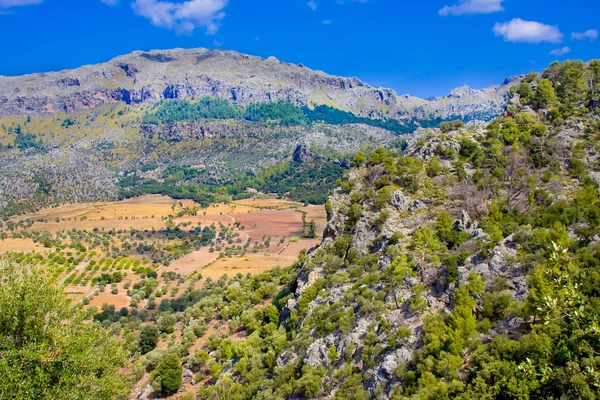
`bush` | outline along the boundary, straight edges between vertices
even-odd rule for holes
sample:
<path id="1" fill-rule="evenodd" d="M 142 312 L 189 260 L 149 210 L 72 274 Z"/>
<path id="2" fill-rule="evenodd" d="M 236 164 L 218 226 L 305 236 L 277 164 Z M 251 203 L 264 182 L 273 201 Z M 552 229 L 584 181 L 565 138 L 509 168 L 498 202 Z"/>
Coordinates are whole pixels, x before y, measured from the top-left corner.
<path id="1" fill-rule="evenodd" d="M 139 341 L 139 346 L 141 354 L 146 354 L 154 349 L 159 340 L 159 332 L 158 328 L 154 325 L 144 325 L 141 331 Z"/>
<path id="2" fill-rule="evenodd" d="M 578 159 L 574 158 L 572 158 L 569 163 L 569 171 L 573 176 L 580 177 L 584 174 L 586 170 L 585 163 L 582 161 Z"/>
<path id="3" fill-rule="evenodd" d="M 441 123 L 439 127 L 440 129 L 443 133 L 447 133 L 453 131 L 458 130 L 464 127 L 465 125 L 464 121 L 458 120 L 454 120 L 456 121 L 450 121 Z"/>
<path id="4" fill-rule="evenodd" d="M 171 333 L 174 331 L 174 325 L 176 321 L 174 316 L 172 315 L 166 315 L 158 319 L 157 324 L 158 329 L 162 332 Z"/>
<path id="5" fill-rule="evenodd" d="M 165 357 L 163 361 L 161 361 L 151 375 L 152 385 L 155 390 L 162 396 L 169 396 L 175 394 L 179 389 L 181 384 L 183 368 L 182 368 L 181 363 L 177 356 L 172 354 Z"/>
<path id="6" fill-rule="evenodd" d="M 429 162 L 426 167 L 426 171 L 428 176 L 433 178 L 434 177 L 438 176 L 442 171 L 443 170 L 440 159 L 437 157 L 433 157 Z"/>

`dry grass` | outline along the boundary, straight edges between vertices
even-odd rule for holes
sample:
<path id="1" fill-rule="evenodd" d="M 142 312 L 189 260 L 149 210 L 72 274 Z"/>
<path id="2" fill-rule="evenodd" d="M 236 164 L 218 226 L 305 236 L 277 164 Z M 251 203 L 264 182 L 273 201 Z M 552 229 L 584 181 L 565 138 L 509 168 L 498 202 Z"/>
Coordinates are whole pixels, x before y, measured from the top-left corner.
<path id="1" fill-rule="evenodd" d="M 148 195 L 118 202 L 106 202 L 90 204 L 74 204 L 40 210 L 39 212 L 14 218 L 15 222 L 29 218 L 35 222 L 29 230 L 47 231 L 53 234 L 60 230 L 106 231 L 135 229 L 143 231 L 160 230 L 166 228 L 166 219 L 184 208 L 195 209 L 197 215 L 174 218 L 176 224 L 190 223 L 189 227 L 222 224 L 239 232 L 242 246 L 251 239 L 246 255 L 220 258 L 218 252 L 210 253 L 208 246 L 187 255 L 158 270 L 159 274 L 164 271 L 173 271 L 187 277 L 199 271 L 204 278 L 218 279 L 225 274 L 231 277 L 237 274 L 256 274 L 277 267 L 287 267 L 295 261 L 301 250 L 313 247 L 319 243 L 320 239 L 304 239 L 295 243 L 288 242 L 292 236 L 302 236 L 302 214 L 306 212 L 306 221 L 315 220 L 319 233 L 325 228 L 326 218 L 324 207 L 315 206 L 303 207 L 301 203 L 264 196 L 237 201 L 230 204 L 216 204 L 202 209 L 193 201 L 176 201 L 166 196 Z M 128 280 L 133 284 L 141 280 L 140 276 L 128 271 L 123 271 L 127 276 L 118 286 L 118 295 L 111 295 L 109 285 L 105 291 L 92 298 L 91 305 L 101 307 L 103 303 L 114 304 L 117 309 L 129 306 L 130 298 L 125 295 L 124 283 Z M 6 239 L 0 242 L 0 254 L 8 252 L 48 252 L 53 251 L 26 239 Z M 86 296 L 91 296 L 98 288 L 82 285 L 65 288 L 70 297 L 77 301 Z M 88 263 L 84 262 L 76 267 L 73 272 L 82 273 Z M 271 235 L 270 247 L 264 247 L 265 239 Z M 252 252 L 255 244 L 264 245 L 256 252 Z M 134 253 L 128 259 L 139 259 L 143 257 Z M 60 282 L 64 281 L 71 272 L 60 277 Z M 238 221 L 240 228 L 233 228 Z"/>
<path id="2" fill-rule="evenodd" d="M 0 255 L 9 252 L 30 252 L 34 251 L 41 252 L 46 252 L 50 250 L 40 245 L 35 243 L 29 239 L 18 239 L 8 238 L 0 241 Z"/>
<path id="3" fill-rule="evenodd" d="M 54 233 L 59 230 L 72 229 L 92 231 L 95 227 L 100 230 L 121 229 L 128 229 L 132 228 L 142 230 L 163 229 L 166 223 L 161 219 L 173 213 L 173 204 L 177 203 L 169 197 L 157 195 L 148 195 L 119 202 L 109 202 L 86 204 L 74 204 L 44 209 L 39 212 L 13 218 L 14 222 L 28 218 L 35 221 L 32 229 Z M 198 205 L 191 200 L 182 201 L 184 207 L 192 208 Z M 178 201 L 176 211 L 181 210 Z M 41 218 L 48 222 L 38 222 Z"/>

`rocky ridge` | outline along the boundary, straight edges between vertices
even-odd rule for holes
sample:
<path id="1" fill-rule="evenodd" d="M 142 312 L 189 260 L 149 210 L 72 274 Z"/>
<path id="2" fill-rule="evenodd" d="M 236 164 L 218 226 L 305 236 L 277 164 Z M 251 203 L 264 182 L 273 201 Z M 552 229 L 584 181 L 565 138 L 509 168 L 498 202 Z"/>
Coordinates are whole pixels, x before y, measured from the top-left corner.
<path id="1" fill-rule="evenodd" d="M 321 246 L 308 257 L 298 274 L 295 292 L 287 302 L 280 318 L 300 333 L 294 346 L 279 356 L 278 367 L 297 362 L 315 369 L 324 368 L 322 398 L 342 398 L 347 384 L 334 378 L 347 368 L 361 372 L 364 398 L 398 398 L 399 385 L 407 385 L 405 372 L 419 362 L 434 363 L 420 358 L 428 346 L 426 330 L 434 315 L 451 316 L 456 306 L 456 294 L 460 287 L 468 287 L 476 276 L 480 277 L 491 298 L 499 295 L 525 304 L 530 288 L 529 275 L 534 267 L 533 255 L 529 256 L 532 237 L 541 233 L 530 225 L 522 226 L 509 235 L 490 236 L 489 221 L 493 198 L 508 196 L 509 204 L 524 213 L 531 212 L 534 207 L 571 198 L 585 183 L 575 176 L 559 172 L 560 178 L 554 181 L 536 181 L 537 188 L 523 186 L 519 191 L 514 188 L 515 182 L 500 181 L 500 192 L 495 194 L 470 185 L 481 171 L 466 163 L 456 164 L 457 155 L 465 155 L 467 145 L 483 143 L 494 135 L 494 127 L 471 124 L 460 130 L 442 132 L 438 129 L 420 130 L 407 141 L 404 154 L 411 160 L 397 163 L 397 170 L 384 155 L 361 161 L 363 167 L 353 170 L 327 203 L 328 223 Z M 556 163 L 565 171 L 572 168 L 572 149 L 579 148 L 592 179 L 598 181 L 597 165 L 598 149 L 589 145 L 590 126 L 598 126 L 598 119 L 575 117 L 564 126 L 550 129 L 547 140 Z M 443 260 L 433 254 L 441 249 L 433 237 L 442 237 L 440 214 L 448 215 L 451 235 L 462 238 L 455 252 L 461 259 L 455 271 Z M 517 340 L 529 329 L 530 322 L 508 311 L 482 337 L 485 343 L 504 333 Z M 542 115 L 521 104 L 516 94 L 506 115 L 508 122 L 513 118 L 539 132 Z M 508 157 L 507 176 L 516 164 L 520 170 L 519 185 L 541 172 L 531 169 L 514 153 Z M 404 188 L 384 192 L 390 171 L 399 174 Z M 407 261 L 403 254 L 412 260 L 414 271 L 395 281 Z M 567 237 L 576 238 L 578 227 L 569 227 Z M 354 316 L 352 322 L 342 321 L 345 309 Z M 540 193 L 554 193 L 554 200 L 539 198 Z M 461 184 L 449 176 L 464 173 Z M 441 169 L 433 171 L 426 166 L 439 162 Z M 329 326 L 324 320 L 336 321 Z"/>
<path id="2" fill-rule="evenodd" d="M 15 115 L 50 115 L 61 112 L 68 113 L 95 108 L 100 105 L 121 102 L 133 105 L 154 103 L 163 99 L 185 99 L 212 96 L 224 98 L 242 106 L 252 101 L 272 101 L 278 99 L 287 99 L 299 104 L 327 104 L 371 118 L 391 118 L 414 121 L 432 121 L 458 118 L 488 120 L 501 113 L 506 103 L 508 92 L 515 79 L 508 79 L 501 84 L 487 89 L 475 90 L 466 87 L 455 89 L 447 96 L 426 100 L 410 96 L 398 96 L 392 89 L 374 88 L 355 78 L 336 77 L 298 65 L 282 62 L 272 57 L 265 59 L 231 51 L 200 49 L 174 49 L 170 50 L 137 51 L 131 54 L 118 57 L 106 63 L 57 72 L 41 73 L 15 77 L 0 76 L 0 116 Z"/>

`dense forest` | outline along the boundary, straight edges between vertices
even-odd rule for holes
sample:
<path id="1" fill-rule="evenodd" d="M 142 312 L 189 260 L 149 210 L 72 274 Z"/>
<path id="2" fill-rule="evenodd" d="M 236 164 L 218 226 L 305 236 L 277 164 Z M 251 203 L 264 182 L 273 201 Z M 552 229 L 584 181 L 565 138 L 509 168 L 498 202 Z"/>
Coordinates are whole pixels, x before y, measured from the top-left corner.
<path id="1" fill-rule="evenodd" d="M 242 119 L 255 122 L 268 122 L 287 127 L 294 126 L 302 126 L 317 122 L 335 125 L 354 124 L 363 124 L 389 130 L 399 134 L 405 134 L 414 131 L 418 125 L 411 122 L 403 122 L 393 119 L 375 119 L 356 116 L 355 114 L 325 105 L 318 105 L 313 108 L 298 106 L 287 100 L 279 100 L 271 102 L 254 102 L 249 104 L 244 108 L 237 108 L 226 100 L 212 97 L 206 97 L 197 101 L 179 100 L 164 100 L 156 105 L 144 115 L 143 122 L 151 124 L 169 124 L 184 121 L 198 121 L 204 119 Z"/>

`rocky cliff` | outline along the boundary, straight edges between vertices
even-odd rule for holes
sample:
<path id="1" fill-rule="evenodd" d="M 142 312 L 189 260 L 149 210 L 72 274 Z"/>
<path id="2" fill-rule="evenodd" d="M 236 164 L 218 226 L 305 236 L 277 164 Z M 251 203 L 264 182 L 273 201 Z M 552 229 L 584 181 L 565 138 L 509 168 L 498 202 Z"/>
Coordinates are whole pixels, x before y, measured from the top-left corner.
<path id="1" fill-rule="evenodd" d="M 213 96 L 227 99 L 238 105 L 244 105 L 250 102 L 287 99 L 300 104 L 330 105 L 367 117 L 431 121 L 457 118 L 489 120 L 500 113 L 506 102 L 508 90 L 513 82 L 508 80 L 497 86 L 482 90 L 460 88 L 444 97 L 425 100 L 409 96 L 398 96 L 393 90 L 372 87 L 357 79 L 336 77 L 298 65 L 282 62 L 272 57 L 265 59 L 230 51 L 199 49 L 175 49 L 134 53 L 116 58 L 106 63 L 57 72 L 34 74 L 17 77 L 0 77 L 0 116 L 13 115 L 43 115 L 92 109 L 100 105 L 121 102 L 134 105 L 154 103 L 162 99 L 186 99 Z"/>

